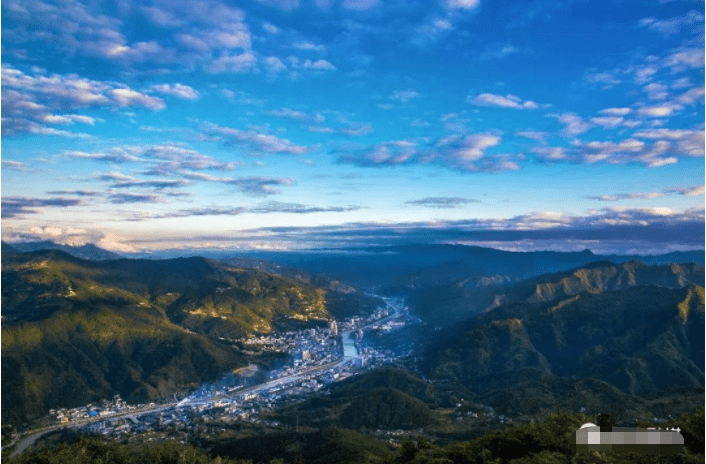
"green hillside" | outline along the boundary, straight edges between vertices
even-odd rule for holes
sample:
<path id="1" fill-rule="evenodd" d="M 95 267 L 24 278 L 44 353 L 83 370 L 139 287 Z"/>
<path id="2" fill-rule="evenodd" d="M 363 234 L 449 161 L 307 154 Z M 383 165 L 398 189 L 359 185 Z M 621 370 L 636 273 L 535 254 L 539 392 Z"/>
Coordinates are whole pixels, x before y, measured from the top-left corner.
<path id="1" fill-rule="evenodd" d="M 176 392 L 179 388 L 216 379 L 222 372 L 248 364 L 237 347 L 220 339 L 241 337 L 257 332 L 265 333 L 292 325 L 332 319 L 327 303 L 328 290 L 254 269 L 240 269 L 202 258 L 184 258 L 168 260 L 143 260 L 85 261 L 56 250 L 24 253 L 2 253 L 2 419 L 16 423 L 32 420 L 54 407 L 80 405 L 119 393 L 129 401 L 143 402 Z"/>
<path id="2" fill-rule="evenodd" d="M 456 326 L 445 339 L 428 349 L 422 364 L 428 375 L 434 378 L 459 383 L 486 401 L 514 414 L 531 413 L 561 405 L 571 409 L 603 403 L 640 409 L 642 399 L 661 394 L 670 395 L 676 389 L 684 389 L 702 398 L 704 385 L 704 288 L 692 284 L 684 288 L 636 287 L 594 294 L 586 292 L 556 301 L 536 303 L 516 303 L 498 307 Z M 590 388 L 573 388 L 581 382 L 590 382 Z"/>
<path id="3" fill-rule="evenodd" d="M 299 424 L 317 428 L 340 427 L 356 430 L 363 429 L 406 430 L 437 425 L 445 419 L 436 410 L 438 399 L 433 385 L 402 369 L 390 367 L 384 367 L 356 375 L 342 381 L 331 384 L 328 394 L 315 396 L 301 403 L 285 406 L 274 413 L 273 418 L 291 426 Z"/>
<path id="4" fill-rule="evenodd" d="M 383 458 L 391 457 L 395 448 L 389 444 L 350 430 L 326 428 L 318 431 L 298 433 L 292 431 L 275 433 L 215 443 L 208 446 L 210 453 L 217 456 L 233 459 L 248 459 L 255 463 L 268 463 L 275 459 L 279 459 L 289 463 L 299 462 L 310 464 L 349 464 L 381 462 Z"/>
<path id="5" fill-rule="evenodd" d="M 339 420 L 341 426 L 352 429 L 364 428 L 393 430 L 398 429 L 412 429 L 437 424 L 436 417 L 427 405 L 415 398 L 393 388 L 378 388 L 357 397 L 343 410 Z"/>
<path id="6" fill-rule="evenodd" d="M 71 444 L 62 444 L 3 460 L 10 464 L 44 463 L 49 464 L 86 464 L 100 462 L 106 464 L 148 463 L 159 464 L 244 464 L 249 463 L 298 464 L 423 464 L 427 463 L 486 464 L 547 464 L 556 463 L 651 464 L 668 463 L 695 464 L 704 462 L 704 408 L 699 408 L 660 425 L 665 428 L 679 427 L 684 440 L 684 447 L 678 454 L 670 456 L 602 451 L 585 454 L 575 454 L 571 447 L 577 429 L 587 421 L 601 425 L 611 423 L 611 416 L 555 412 L 534 423 L 507 427 L 486 433 L 474 440 L 453 442 L 443 445 L 433 444 L 423 437 L 403 441 L 400 447 L 351 431 L 331 429 L 309 432 L 281 432 L 203 444 L 201 448 L 169 442 L 149 445 L 130 445 L 83 438 Z M 622 425 L 646 427 L 648 423 L 632 423 Z"/>
<path id="7" fill-rule="evenodd" d="M 505 282 L 502 275 L 483 278 L 459 277 L 451 283 L 421 286 L 413 292 L 410 298 L 410 306 L 414 308 L 416 313 L 432 324 L 444 326 L 461 321 L 486 310 L 513 303 L 536 303 L 556 300 L 587 292 L 596 294 L 601 292 L 621 290 L 637 286 L 655 286 L 669 288 L 683 288 L 693 283 L 700 286 L 704 285 L 704 266 L 695 263 L 679 264 L 649 265 L 636 261 L 617 264 L 606 261 L 599 261 L 572 270 L 544 275 L 517 283 Z"/>

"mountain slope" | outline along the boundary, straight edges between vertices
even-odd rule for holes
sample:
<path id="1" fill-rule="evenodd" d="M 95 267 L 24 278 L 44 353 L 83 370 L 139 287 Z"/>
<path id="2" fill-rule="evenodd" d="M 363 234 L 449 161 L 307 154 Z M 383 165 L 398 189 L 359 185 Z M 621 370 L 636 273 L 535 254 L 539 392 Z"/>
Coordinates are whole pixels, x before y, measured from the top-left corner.
<path id="1" fill-rule="evenodd" d="M 475 391 L 508 382 L 508 377 L 528 370 L 543 375 L 562 377 L 583 377 L 599 379 L 631 395 L 645 395 L 659 393 L 675 387 L 703 389 L 704 382 L 704 288 L 691 283 L 686 288 L 635 287 L 595 294 L 586 292 L 556 301 L 533 303 L 516 303 L 498 307 L 458 325 L 455 333 L 429 350 L 424 363 L 427 371 L 432 377 L 458 380 Z"/>
<path id="2" fill-rule="evenodd" d="M 122 258 L 123 256 L 103 249 L 91 244 L 87 244 L 79 246 L 75 246 L 59 244 L 46 240 L 47 241 L 25 242 L 18 242 L 10 245 L 20 252 L 29 252 L 43 250 L 60 250 L 75 257 L 90 260 L 112 260 Z"/>
<path id="3" fill-rule="evenodd" d="M 503 283 L 501 278 L 496 279 L 501 284 L 477 285 L 476 280 L 464 279 L 451 284 L 440 285 L 416 290 L 410 298 L 410 304 L 420 316 L 432 324 L 444 326 L 462 320 L 480 312 L 502 305 L 521 302 L 532 303 L 551 301 L 575 295 L 584 292 L 595 293 L 625 289 L 640 285 L 653 285 L 669 288 L 681 288 L 693 283 L 704 286 L 704 269 L 702 265 L 691 263 L 684 264 L 650 265 L 635 261 L 616 264 L 605 261 L 599 261 L 575 269 L 544 275 L 517 283 Z"/>
<path id="4" fill-rule="evenodd" d="M 638 261 L 631 261 L 620 264 L 602 261 L 593 263 L 587 266 L 564 272 L 543 276 L 523 282 L 514 286 L 506 297 L 510 301 L 526 301 L 531 303 L 555 300 L 584 292 L 597 293 L 624 289 L 640 285 L 645 286 L 651 285 L 669 288 L 681 288 L 693 283 L 703 286 L 704 280 L 704 267 L 694 263 L 659 265 L 651 266 Z"/>
<path id="5" fill-rule="evenodd" d="M 21 251 L 4 241 L 2 241 L 1 244 L 0 252 L 5 253 L 20 253 Z"/>
<path id="6" fill-rule="evenodd" d="M 278 420 L 290 425 L 298 423 L 313 427 L 342 427 L 356 430 L 361 428 L 394 430 L 401 429 L 408 429 L 438 425 L 440 418 L 439 414 L 433 410 L 438 402 L 433 385 L 404 370 L 398 368 L 386 367 L 356 375 L 343 381 L 331 384 L 329 394 L 310 398 L 303 402 L 283 407 L 274 417 Z"/>
<path id="7" fill-rule="evenodd" d="M 326 299 L 326 290 L 262 271 L 240 269 L 201 258 L 185 258 L 170 260 L 144 260 L 84 261 L 57 250 L 4 254 L 2 258 L 2 419 L 18 422 L 34 419 L 52 407 L 80 405 L 119 393 L 132 402 L 142 402 L 175 392 L 181 387 L 216 379 L 222 372 L 247 364 L 246 360 L 235 345 L 221 341 L 218 337 L 237 338 L 248 334 L 330 319 Z"/>
<path id="8" fill-rule="evenodd" d="M 515 281 L 553 272 L 584 266 L 592 262 L 604 260 L 618 263 L 635 260 L 653 264 L 682 263 L 694 262 L 704 266 L 704 251 L 677 252 L 659 256 L 603 256 L 594 254 L 588 250 L 580 252 L 555 252 L 551 251 L 513 252 L 473 246 L 441 244 L 416 244 L 403 246 L 385 246 L 356 249 L 331 250 L 308 252 L 258 252 L 252 256 L 285 266 L 291 266 L 313 275 L 324 275 L 358 287 L 376 287 L 379 293 L 407 292 L 411 289 L 446 284 L 453 284 L 469 278 L 479 281 L 482 277 L 497 276 L 501 279 Z"/>

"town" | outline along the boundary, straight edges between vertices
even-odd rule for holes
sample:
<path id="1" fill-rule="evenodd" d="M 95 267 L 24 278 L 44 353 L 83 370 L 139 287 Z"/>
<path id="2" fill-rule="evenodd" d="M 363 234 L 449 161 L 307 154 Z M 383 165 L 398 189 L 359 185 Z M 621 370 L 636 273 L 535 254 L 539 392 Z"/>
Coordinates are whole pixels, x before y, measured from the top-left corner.
<path id="1" fill-rule="evenodd" d="M 140 405 L 129 405 L 119 396 L 97 403 L 76 408 L 50 410 L 50 417 L 44 420 L 44 427 L 33 430 L 36 439 L 41 434 L 63 428 L 73 428 L 82 433 L 100 434 L 106 437 L 117 439 L 135 437 L 139 434 L 149 440 L 164 437 L 166 433 L 187 436 L 201 435 L 207 430 L 238 422 L 256 425 L 277 426 L 282 424 L 266 419 L 266 413 L 277 407 L 298 401 L 334 382 L 341 381 L 363 370 L 387 364 L 394 364 L 406 354 L 376 347 L 371 344 L 364 346 L 365 332 L 385 334 L 422 321 L 410 314 L 402 298 L 382 298 L 387 304 L 366 317 L 353 317 L 340 322 L 332 321 L 327 326 L 289 332 L 269 334 L 242 340 L 243 344 L 262 351 L 287 354 L 291 361 L 283 367 L 269 371 L 264 382 L 252 384 L 253 371 L 258 371 L 257 366 L 250 366 L 243 375 L 229 374 L 217 383 L 204 385 L 199 389 L 164 399 L 160 402 Z"/>

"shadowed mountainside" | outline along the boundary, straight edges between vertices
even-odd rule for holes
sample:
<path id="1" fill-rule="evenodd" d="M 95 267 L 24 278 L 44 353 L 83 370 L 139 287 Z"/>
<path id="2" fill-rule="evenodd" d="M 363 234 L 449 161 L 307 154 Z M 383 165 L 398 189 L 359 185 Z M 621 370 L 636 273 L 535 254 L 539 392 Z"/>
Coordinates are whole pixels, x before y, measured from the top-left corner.
<path id="1" fill-rule="evenodd" d="M 423 362 L 424 370 L 433 378 L 456 382 L 496 404 L 508 405 L 505 396 L 515 395 L 524 408 L 529 409 L 531 401 L 550 403 L 558 398 L 568 398 L 568 391 L 581 379 L 590 379 L 595 384 L 591 391 L 603 391 L 606 398 L 619 399 L 622 394 L 643 397 L 668 393 L 679 388 L 704 393 L 704 288 L 695 284 L 684 288 L 674 289 L 651 286 L 640 286 L 599 293 L 585 292 L 553 301 L 515 303 L 498 307 L 448 329 L 446 339 L 430 347 Z"/>
<path id="2" fill-rule="evenodd" d="M 385 429 L 389 430 L 418 428 L 437 424 L 440 418 L 432 409 L 437 401 L 435 390 L 432 384 L 417 377 L 408 371 L 391 367 L 386 367 L 357 375 L 330 386 L 330 394 L 311 398 L 302 403 L 286 407 L 274 416 L 279 420 L 290 425 L 298 423 L 314 427 L 342 427 L 350 429 Z"/>
<path id="3" fill-rule="evenodd" d="M 499 275 L 494 279 L 486 278 L 487 283 L 476 279 L 465 279 L 452 283 L 421 288 L 414 291 L 409 300 L 416 313 L 432 324 L 443 326 L 454 323 L 486 310 L 502 305 L 521 302 L 532 303 L 551 301 L 587 292 L 595 294 L 607 291 L 621 290 L 637 286 L 651 285 L 669 288 L 681 288 L 693 283 L 704 286 L 704 267 L 693 263 L 680 264 L 648 265 L 641 262 L 633 261 L 617 264 L 601 260 L 576 269 L 544 275 L 517 283 L 506 283 Z"/>

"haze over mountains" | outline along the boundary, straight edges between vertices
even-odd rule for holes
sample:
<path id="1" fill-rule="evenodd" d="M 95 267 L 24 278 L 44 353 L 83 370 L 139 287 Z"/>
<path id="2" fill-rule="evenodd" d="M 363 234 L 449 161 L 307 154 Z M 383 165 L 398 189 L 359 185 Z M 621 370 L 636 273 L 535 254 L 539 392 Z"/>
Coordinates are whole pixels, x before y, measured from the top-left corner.
<path id="1" fill-rule="evenodd" d="M 101 260 L 110 260 L 122 258 L 123 256 L 98 247 L 90 243 L 78 246 L 64 244 L 60 244 L 47 240 L 42 241 L 30 242 L 16 242 L 11 245 L 2 241 L 2 252 L 14 252 L 12 251 L 26 252 L 42 250 L 49 250 L 54 249 L 63 251 L 73 256 L 84 259 L 100 261 Z"/>

